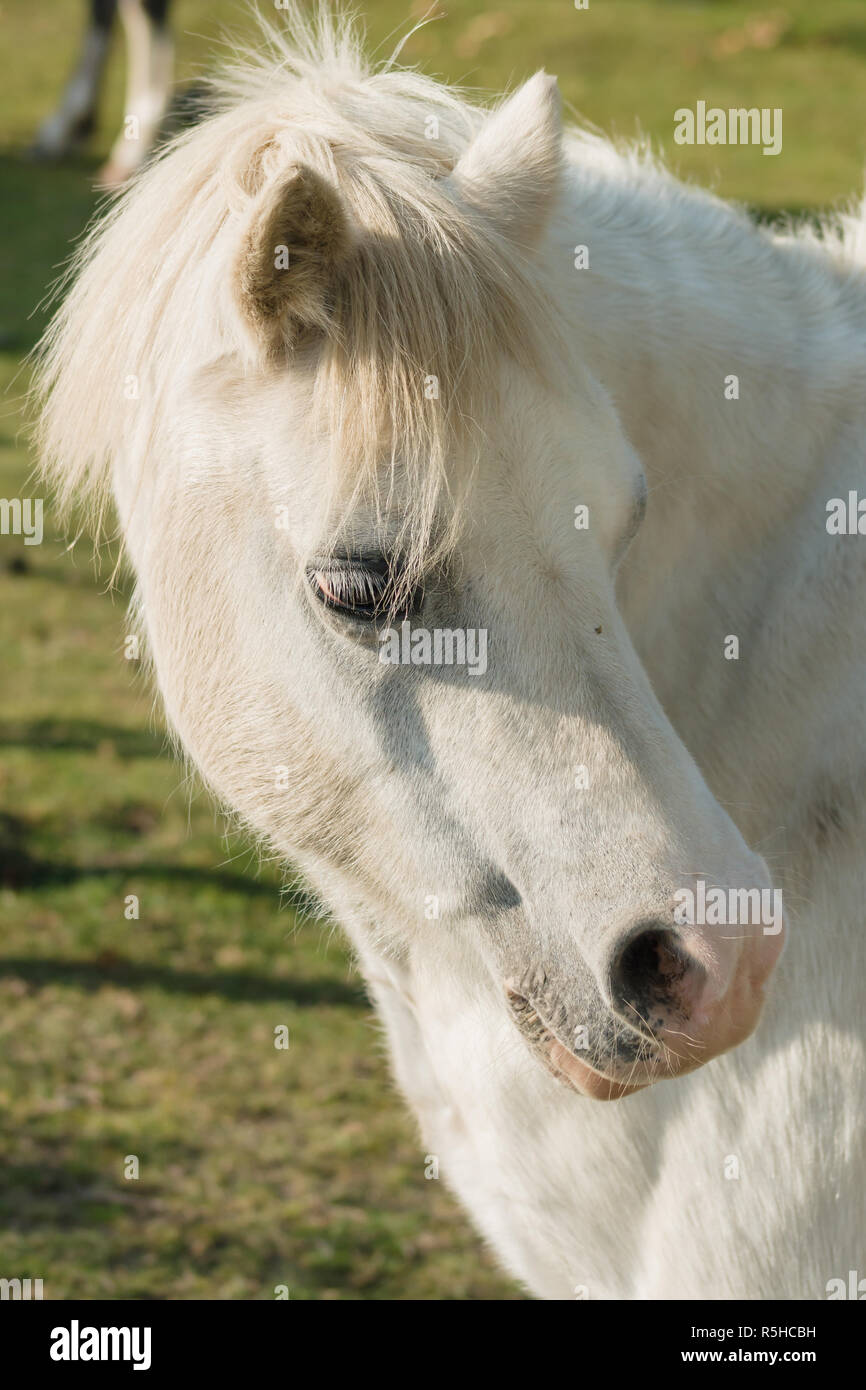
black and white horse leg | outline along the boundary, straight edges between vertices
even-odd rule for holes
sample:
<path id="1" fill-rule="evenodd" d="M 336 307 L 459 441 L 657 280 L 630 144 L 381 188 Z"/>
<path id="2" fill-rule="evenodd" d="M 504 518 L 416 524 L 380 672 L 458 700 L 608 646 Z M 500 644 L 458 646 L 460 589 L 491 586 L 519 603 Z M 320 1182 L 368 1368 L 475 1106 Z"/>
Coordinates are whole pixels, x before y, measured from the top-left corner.
<path id="1" fill-rule="evenodd" d="M 34 141 L 33 154 L 45 158 L 60 158 L 71 150 L 77 142 L 86 137 L 94 127 L 101 81 L 107 59 L 118 0 L 90 0 L 89 23 L 78 62 L 64 90 L 58 107 L 42 124 Z"/>
<path id="2" fill-rule="evenodd" d="M 127 77 L 124 122 L 99 179 L 104 185 L 113 186 L 126 180 L 142 162 L 156 140 L 170 101 L 172 85 L 174 46 L 167 23 L 168 0 L 119 0 L 119 10 L 127 41 Z"/>

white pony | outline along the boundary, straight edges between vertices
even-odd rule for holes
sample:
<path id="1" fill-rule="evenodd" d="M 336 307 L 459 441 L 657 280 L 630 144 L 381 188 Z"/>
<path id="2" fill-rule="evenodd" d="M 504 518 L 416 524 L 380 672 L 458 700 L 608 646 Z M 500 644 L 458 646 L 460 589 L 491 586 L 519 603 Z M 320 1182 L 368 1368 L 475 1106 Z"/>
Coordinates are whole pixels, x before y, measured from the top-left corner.
<path id="1" fill-rule="evenodd" d="M 395 1074 L 447 1179 L 509 1270 L 540 1298 L 825 1298 L 866 1263 L 864 1232 L 863 791 L 866 540 L 856 532 L 866 425 L 866 223 L 854 216 L 822 234 L 772 235 L 706 193 L 682 186 L 647 157 L 561 125 L 555 81 L 539 73 L 490 114 L 415 72 L 365 66 L 356 34 L 343 22 L 292 15 L 291 32 L 228 77 L 219 111 L 150 167 L 83 248 L 76 280 L 49 334 L 42 372 L 44 454 L 65 498 L 110 484 L 138 582 L 138 609 L 171 725 L 216 795 L 304 872 L 349 935 L 388 1036 Z M 837 498 L 855 520 L 851 534 L 838 532 Z"/>

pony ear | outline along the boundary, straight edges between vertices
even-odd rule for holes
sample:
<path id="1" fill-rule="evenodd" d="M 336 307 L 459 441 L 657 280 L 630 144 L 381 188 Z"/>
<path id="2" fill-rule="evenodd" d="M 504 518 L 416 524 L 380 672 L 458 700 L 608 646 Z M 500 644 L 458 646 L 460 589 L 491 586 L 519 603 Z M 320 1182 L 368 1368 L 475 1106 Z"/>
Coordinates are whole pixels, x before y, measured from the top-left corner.
<path id="1" fill-rule="evenodd" d="M 562 161 L 562 130 L 560 97 L 556 79 L 540 70 L 513 94 L 485 123 L 449 176 L 462 200 L 482 213 L 508 240 L 525 247 L 533 247 L 542 235 L 558 191 Z"/>
<path id="2" fill-rule="evenodd" d="M 244 328 L 254 347 L 271 355 L 310 328 L 328 329 L 327 298 L 334 273 L 350 252 L 354 237 L 338 190 L 311 168 L 299 163 L 261 191 L 252 204 L 242 236 L 233 275 L 233 294 Z"/>

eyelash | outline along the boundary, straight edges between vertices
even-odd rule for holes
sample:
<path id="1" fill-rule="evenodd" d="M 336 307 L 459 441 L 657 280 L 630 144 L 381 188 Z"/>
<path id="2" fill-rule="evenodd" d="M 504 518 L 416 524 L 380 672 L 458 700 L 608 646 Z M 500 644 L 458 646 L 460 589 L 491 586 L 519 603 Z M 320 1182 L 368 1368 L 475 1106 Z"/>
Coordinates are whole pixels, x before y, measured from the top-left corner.
<path id="1" fill-rule="evenodd" d="M 420 585 L 411 595 L 402 594 L 400 583 L 402 568 L 399 558 L 374 556 L 366 559 L 340 558 L 324 565 L 312 566 L 308 569 L 308 579 L 318 601 L 331 610 L 359 621 L 373 622 L 380 619 L 392 620 L 406 617 L 419 608 L 423 595 Z"/>
<path id="2" fill-rule="evenodd" d="M 388 584 L 388 576 L 357 566 L 315 569 L 310 572 L 310 579 L 317 597 L 328 607 L 359 616 L 372 617 L 381 611 Z"/>

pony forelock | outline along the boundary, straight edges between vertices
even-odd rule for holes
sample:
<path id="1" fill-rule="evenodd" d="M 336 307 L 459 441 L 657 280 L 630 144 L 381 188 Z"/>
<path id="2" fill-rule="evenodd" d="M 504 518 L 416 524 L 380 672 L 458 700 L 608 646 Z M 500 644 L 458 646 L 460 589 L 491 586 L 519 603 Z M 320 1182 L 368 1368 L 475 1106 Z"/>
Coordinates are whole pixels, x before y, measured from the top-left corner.
<path id="1" fill-rule="evenodd" d="M 354 22 L 319 8 L 310 18 L 294 6 L 280 13 L 285 29 L 263 20 L 264 47 L 237 57 L 214 84 L 214 115 L 170 144 L 84 239 L 64 283 L 71 286 L 41 346 L 35 386 L 42 400 L 40 454 L 64 504 L 84 493 L 101 516 L 113 459 L 124 452 L 140 471 L 155 457 L 159 422 L 196 371 L 236 355 L 241 372 L 251 370 L 225 291 L 240 226 L 252 200 L 293 162 L 302 162 L 333 183 L 359 236 L 354 253 L 334 277 L 329 306 L 330 328 L 315 345 L 314 417 L 329 445 L 329 494 L 346 501 L 362 495 L 385 507 L 399 475 L 405 550 L 419 557 L 449 534 L 443 513 L 455 524 L 489 420 L 495 420 L 497 383 L 504 355 L 550 382 L 562 358 L 553 344 L 553 316 L 534 268 L 450 190 L 446 179 L 486 116 L 457 91 L 389 62 L 373 68 L 363 56 L 362 36 Z M 267 370 L 292 370 L 292 348 L 281 362 Z"/>

